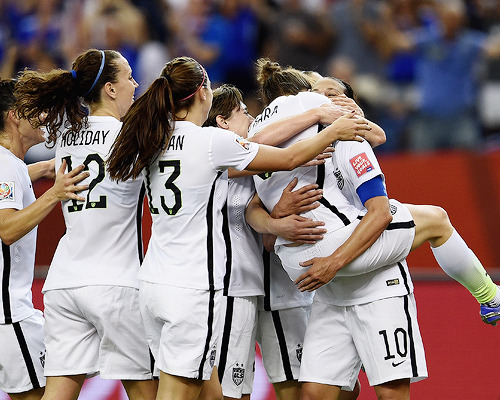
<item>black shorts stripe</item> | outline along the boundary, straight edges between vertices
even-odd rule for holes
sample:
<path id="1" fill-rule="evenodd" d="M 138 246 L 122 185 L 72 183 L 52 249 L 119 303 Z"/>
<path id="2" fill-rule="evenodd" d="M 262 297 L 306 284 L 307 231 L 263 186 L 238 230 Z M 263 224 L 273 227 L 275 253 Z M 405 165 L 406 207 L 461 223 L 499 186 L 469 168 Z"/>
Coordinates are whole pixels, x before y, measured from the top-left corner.
<path id="1" fill-rule="evenodd" d="M 409 311 L 409 297 L 407 294 L 404 298 L 404 305 L 405 313 L 407 318 L 408 326 L 409 345 L 410 357 L 413 378 L 418 376 L 418 370 L 417 366 L 416 357 L 415 347 L 413 335 L 413 326 L 411 317 Z"/>
<path id="2" fill-rule="evenodd" d="M 1 287 L 2 293 L 2 298 L 4 319 L 4 323 L 8 324 L 12 323 L 12 315 L 10 305 L 10 294 L 9 290 L 10 276 L 11 266 L 10 247 L 2 242 L 3 266 L 2 283 Z"/>
<path id="3" fill-rule="evenodd" d="M 279 313 L 279 311 L 272 311 L 271 313 L 273 320 L 274 325 L 277 336 L 279 346 L 282 359 L 283 367 L 285 374 L 287 380 L 292 380 L 294 379 L 288 354 L 288 350 L 286 340 L 283 329 Z"/>
<path id="4" fill-rule="evenodd" d="M 408 276 L 405 269 L 402 264 L 403 263 L 399 262 L 397 263 L 402 277 L 404 285 L 407 291 L 407 294 L 411 294 L 410 289 L 408 281 Z"/>
<path id="5" fill-rule="evenodd" d="M 139 197 L 136 210 L 136 221 L 137 237 L 138 255 L 140 263 L 142 264 L 143 258 L 143 251 L 142 228 L 143 204 L 146 191 L 145 183 L 143 183 L 140 190 Z"/>
<path id="6" fill-rule="evenodd" d="M 271 287 L 270 289 L 271 284 L 270 257 L 270 253 L 265 249 L 263 249 L 263 253 L 264 275 L 264 311 L 271 311 Z"/>
<path id="7" fill-rule="evenodd" d="M 152 350 L 149 350 L 150 362 L 150 370 L 152 374 L 154 374 L 155 368 L 155 359 L 151 351 Z M 153 377 L 153 379 L 159 379 L 159 377 Z"/>
<path id="8" fill-rule="evenodd" d="M 230 234 L 229 227 L 229 217 L 228 212 L 227 201 L 222 210 L 223 221 L 222 230 L 223 236 L 225 244 L 226 252 L 226 260 L 224 280 L 224 290 L 223 295 L 228 296 L 232 271 L 232 247 Z"/>
<path id="9" fill-rule="evenodd" d="M 203 373 L 204 365 L 208 357 L 210 357 L 209 353 L 210 349 L 210 343 L 213 332 L 214 310 L 215 298 L 214 300 L 215 294 L 215 290 L 211 289 L 209 291 L 209 297 L 207 325 L 207 333 L 206 337 L 204 350 L 202 358 L 199 366 L 198 373 L 198 379 L 203 379 Z"/>
<path id="10" fill-rule="evenodd" d="M 40 385 L 37 376 L 33 361 L 29 352 L 28 346 L 27 344 L 19 322 L 16 322 L 12 324 L 20 347 L 23 358 L 25 362 L 29 377 L 34 389 L 40 388 Z"/>
<path id="11" fill-rule="evenodd" d="M 386 230 L 406 229 L 414 228 L 415 224 L 413 220 L 408 221 L 390 223 L 387 227 Z M 363 217 L 364 216 L 360 215 L 356 218 L 362 221 Z"/>
<path id="12" fill-rule="evenodd" d="M 232 327 L 232 323 L 234 308 L 234 297 L 228 295 L 227 300 L 227 304 L 225 316 L 223 332 L 221 346 L 221 350 L 219 364 L 218 368 L 219 374 L 219 379 L 220 383 L 222 383 L 224 372 L 226 368 L 228 348 L 229 348 L 230 336 Z"/>
<path id="13" fill-rule="evenodd" d="M 330 204 L 326 198 L 322 197 L 318 202 L 328 209 L 333 213 L 343 222 L 345 226 L 349 225 L 351 222 L 346 215 L 340 212 L 334 205 Z M 316 183 L 319 189 L 324 189 L 325 173 L 325 166 L 326 165 L 322 164 L 317 166 L 317 178 Z"/>

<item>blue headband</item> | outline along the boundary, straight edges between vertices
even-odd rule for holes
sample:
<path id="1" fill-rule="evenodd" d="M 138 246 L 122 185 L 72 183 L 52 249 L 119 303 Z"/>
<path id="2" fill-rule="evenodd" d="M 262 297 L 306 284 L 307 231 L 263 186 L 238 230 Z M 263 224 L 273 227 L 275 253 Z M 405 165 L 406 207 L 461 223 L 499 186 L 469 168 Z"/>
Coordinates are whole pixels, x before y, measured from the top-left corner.
<path id="1" fill-rule="evenodd" d="M 101 64 L 97 75 L 92 85 L 88 91 L 83 95 L 83 97 L 87 96 L 92 90 L 95 86 L 101 75 L 104 67 L 105 61 L 105 55 L 104 51 L 100 50 L 100 52 L 102 56 Z"/>

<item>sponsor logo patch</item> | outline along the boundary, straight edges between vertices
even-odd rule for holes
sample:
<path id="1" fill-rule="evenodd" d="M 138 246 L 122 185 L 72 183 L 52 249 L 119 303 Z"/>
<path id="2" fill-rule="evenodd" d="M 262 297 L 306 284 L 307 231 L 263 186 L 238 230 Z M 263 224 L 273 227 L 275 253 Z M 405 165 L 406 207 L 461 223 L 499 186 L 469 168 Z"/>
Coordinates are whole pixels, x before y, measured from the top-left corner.
<path id="1" fill-rule="evenodd" d="M 372 164 L 366 154 L 367 153 L 362 153 L 357 155 L 349 160 L 356 173 L 358 177 L 361 176 L 366 173 L 373 170 L 374 168 Z"/>
<path id="2" fill-rule="evenodd" d="M 246 150 L 248 151 L 250 148 L 250 142 L 249 142 L 245 139 L 240 137 L 236 137 L 235 139 L 236 143 L 237 143 Z"/>
<path id="3" fill-rule="evenodd" d="M 245 371 L 245 369 L 239 366 L 238 362 L 235 367 L 232 368 L 232 379 L 236 386 L 237 386 L 241 385 L 244 379 Z"/>
<path id="4" fill-rule="evenodd" d="M 0 200 L 8 200 L 13 201 L 14 199 L 14 182 L 0 182 Z"/>
<path id="5" fill-rule="evenodd" d="M 392 286 L 399 285 L 399 283 L 400 283 L 398 278 L 394 278 L 396 279 L 387 280 L 386 282 L 387 286 Z"/>

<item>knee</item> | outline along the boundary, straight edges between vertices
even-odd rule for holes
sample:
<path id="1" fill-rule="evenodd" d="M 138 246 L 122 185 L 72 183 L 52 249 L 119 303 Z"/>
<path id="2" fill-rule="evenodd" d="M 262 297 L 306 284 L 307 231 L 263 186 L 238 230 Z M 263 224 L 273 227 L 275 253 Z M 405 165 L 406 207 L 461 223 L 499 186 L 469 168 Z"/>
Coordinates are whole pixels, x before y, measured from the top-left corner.
<path id="1" fill-rule="evenodd" d="M 442 233 L 443 234 L 447 233 L 451 230 L 453 229 L 450 220 L 446 211 L 446 210 L 441 207 L 437 206 L 431 206 L 432 208 L 432 219 L 434 224 Z"/>

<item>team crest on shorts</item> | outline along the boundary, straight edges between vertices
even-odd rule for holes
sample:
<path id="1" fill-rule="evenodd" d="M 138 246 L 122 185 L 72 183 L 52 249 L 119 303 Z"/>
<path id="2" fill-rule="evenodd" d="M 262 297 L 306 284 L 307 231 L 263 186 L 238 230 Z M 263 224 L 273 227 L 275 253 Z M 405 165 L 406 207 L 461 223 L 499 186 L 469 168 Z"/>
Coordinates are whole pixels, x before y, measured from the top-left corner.
<path id="1" fill-rule="evenodd" d="M 215 364 L 216 356 L 216 349 L 213 349 L 210 354 L 209 363 L 210 363 L 210 367 L 213 368 Z"/>
<path id="2" fill-rule="evenodd" d="M 391 215 L 395 215 L 397 211 L 397 206 L 396 206 L 392 204 L 390 204 L 390 211 Z"/>
<path id="3" fill-rule="evenodd" d="M 14 199 L 14 182 L 0 182 L 0 200 L 8 200 L 13 201 Z"/>
<path id="4" fill-rule="evenodd" d="M 368 172 L 373 170 L 374 168 L 371 162 L 367 156 L 365 152 L 362 153 L 357 155 L 349 160 L 356 173 L 357 176 L 359 177 Z"/>
<path id="5" fill-rule="evenodd" d="M 303 348 L 302 344 L 299 343 L 296 348 L 296 355 L 299 362 L 300 364 L 301 362 L 302 356 L 302 352 Z"/>
<path id="6" fill-rule="evenodd" d="M 250 142 L 245 139 L 238 136 L 235 139 L 236 143 L 237 143 L 246 150 L 248 151 L 250 148 Z"/>
<path id="7" fill-rule="evenodd" d="M 40 352 L 40 355 L 39 359 L 43 369 L 45 365 L 45 350 L 44 352 Z"/>
<path id="8" fill-rule="evenodd" d="M 232 369 L 232 379 L 236 386 L 237 386 L 241 385 L 244 379 L 245 372 L 245 368 L 242 367 L 243 363 L 240 367 L 238 363 L 236 363 L 236 364 Z"/>

